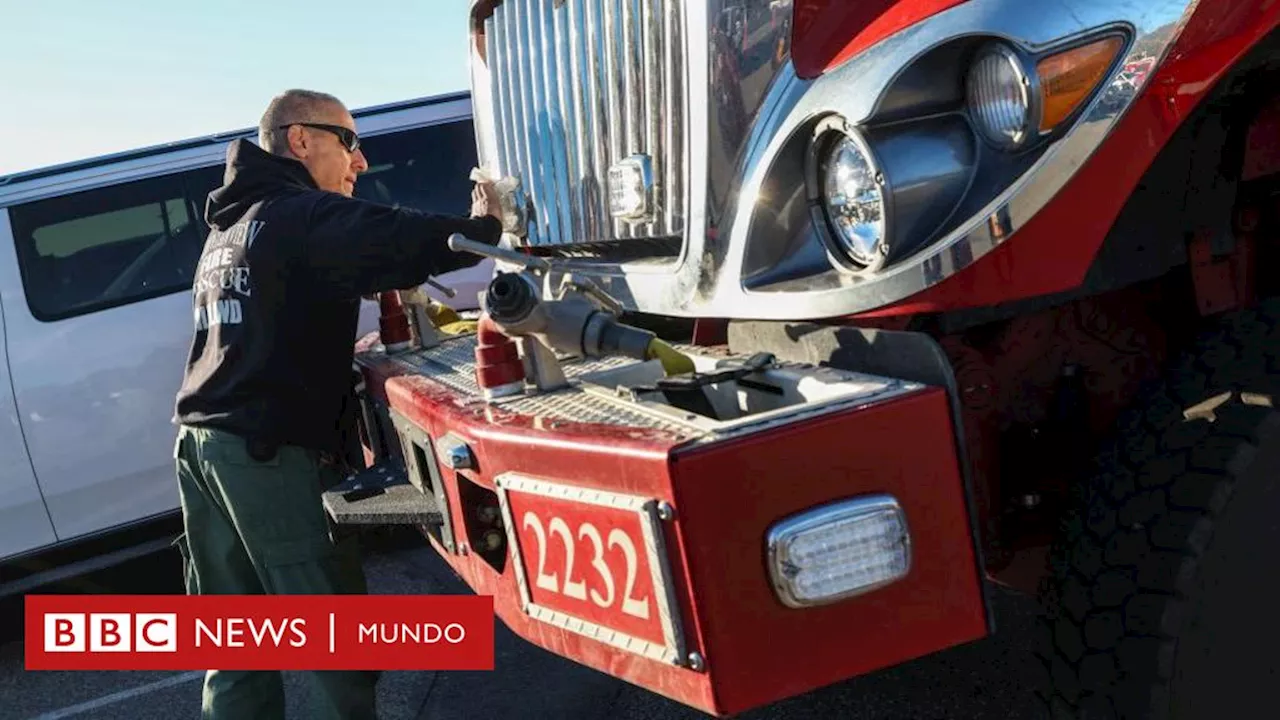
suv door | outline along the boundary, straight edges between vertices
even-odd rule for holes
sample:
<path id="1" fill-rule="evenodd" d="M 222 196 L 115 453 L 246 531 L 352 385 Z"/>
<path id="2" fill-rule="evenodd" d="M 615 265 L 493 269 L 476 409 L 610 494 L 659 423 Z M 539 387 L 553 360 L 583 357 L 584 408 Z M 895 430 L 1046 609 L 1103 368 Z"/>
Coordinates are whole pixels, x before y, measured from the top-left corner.
<path id="1" fill-rule="evenodd" d="M 9 209 L 15 243 L 0 245 L 0 274 L 13 386 L 32 463 L 58 539 L 67 539 L 178 509 L 179 504 L 172 462 L 173 405 L 191 338 L 190 287 L 206 229 L 201 216 L 204 195 L 217 184 L 221 171 L 211 168 L 130 182 L 27 203 Z"/>
<path id="2" fill-rule="evenodd" d="M 13 396 L 4 342 L 0 340 L 0 560 L 53 543 L 56 536 L 33 472 L 22 433 L 21 422 Z M 7 211 L 0 209 L 0 238 L 11 238 Z M 0 338 L 5 336 L 4 317 L 0 312 Z M 13 244 L 0 241 L 0 246 Z"/>

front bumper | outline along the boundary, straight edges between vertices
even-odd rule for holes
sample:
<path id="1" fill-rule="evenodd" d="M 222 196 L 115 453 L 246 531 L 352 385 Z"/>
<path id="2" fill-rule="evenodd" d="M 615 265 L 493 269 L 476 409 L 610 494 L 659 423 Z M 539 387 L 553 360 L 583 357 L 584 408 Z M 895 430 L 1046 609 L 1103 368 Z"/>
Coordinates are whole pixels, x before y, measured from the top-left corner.
<path id="1" fill-rule="evenodd" d="M 839 392 L 818 393 L 805 403 L 722 421 L 605 391 L 618 386 L 643 386 L 644 364 L 624 359 L 565 363 L 573 386 L 556 392 L 485 402 L 476 386 L 473 369 L 474 338 L 467 335 L 429 349 L 390 356 L 366 339 L 356 357 L 365 379 L 366 459 L 374 468 L 407 474 L 389 493 L 349 502 L 340 497 L 349 487 L 331 492 L 325 503 L 340 522 L 402 522 L 419 526 L 443 559 L 478 593 L 493 596 L 496 614 L 519 636 L 554 653 L 709 713 L 730 715 L 981 637 L 990 630 L 946 387 L 873 375 L 808 370 L 820 383 L 839 375 Z M 862 497 L 893 498 L 910 532 L 910 569 L 899 580 L 835 602 L 799 607 L 784 601 L 770 574 L 769 535 L 780 521 L 833 503 Z M 360 503 L 379 508 L 361 518 Z"/>

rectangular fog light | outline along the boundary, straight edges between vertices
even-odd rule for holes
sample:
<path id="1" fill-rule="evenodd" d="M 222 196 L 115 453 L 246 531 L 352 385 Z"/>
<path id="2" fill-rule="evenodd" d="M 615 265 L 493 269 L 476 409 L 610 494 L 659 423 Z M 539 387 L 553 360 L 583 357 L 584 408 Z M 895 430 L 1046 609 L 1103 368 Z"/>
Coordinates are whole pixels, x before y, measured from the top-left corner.
<path id="1" fill-rule="evenodd" d="M 768 565 L 775 591 L 785 605 L 798 608 L 831 603 L 885 586 L 906 576 L 910 567 L 910 538 L 904 513 L 897 500 L 887 494 L 856 498 L 819 507 L 784 519 L 770 529 L 767 539 Z"/>

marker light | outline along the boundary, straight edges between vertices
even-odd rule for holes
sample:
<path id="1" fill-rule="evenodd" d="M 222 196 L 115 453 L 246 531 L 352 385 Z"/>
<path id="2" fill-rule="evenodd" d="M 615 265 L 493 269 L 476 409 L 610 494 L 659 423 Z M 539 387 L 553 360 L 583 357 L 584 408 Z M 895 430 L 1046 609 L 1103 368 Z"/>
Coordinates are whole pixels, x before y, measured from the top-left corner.
<path id="1" fill-rule="evenodd" d="M 1013 49 L 1003 43 L 993 42 L 980 50 L 969 68 L 966 84 L 967 103 L 976 128 L 992 145 L 1004 150 L 1013 150 L 1025 144 L 1038 124 L 1040 96 L 1031 88 L 1032 80 L 1021 59 Z"/>
<path id="2" fill-rule="evenodd" d="M 1046 57 L 1038 62 L 1036 69 L 1039 80 L 1042 111 L 1039 128 L 1043 133 L 1051 130 L 1072 114 L 1094 90 L 1112 64 L 1123 45 L 1123 39 L 1118 36 L 1110 36 L 1079 47 Z"/>
<path id="3" fill-rule="evenodd" d="M 1027 60 L 1010 46 L 998 41 L 987 44 L 979 50 L 968 70 L 966 81 L 966 100 L 974 125 L 991 144 L 1008 152 L 1024 147 L 1038 135 L 1049 132 L 1071 116 L 1097 88 L 1124 45 L 1123 37 L 1111 35 L 1077 47 L 1043 57 L 1031 69 Z"/>
<path id="4" fill-rule="evenodd" d="M 769 570 L 776 594 L 786 606 L 798 608 L 831 603 L 885 586 L 906 576 L 911 564 L 909 534 L 903 510 L 893 496 L 877 495 L 852 499 L 816 508 L 780 521 L 768 532 L 767 545 Z"/>

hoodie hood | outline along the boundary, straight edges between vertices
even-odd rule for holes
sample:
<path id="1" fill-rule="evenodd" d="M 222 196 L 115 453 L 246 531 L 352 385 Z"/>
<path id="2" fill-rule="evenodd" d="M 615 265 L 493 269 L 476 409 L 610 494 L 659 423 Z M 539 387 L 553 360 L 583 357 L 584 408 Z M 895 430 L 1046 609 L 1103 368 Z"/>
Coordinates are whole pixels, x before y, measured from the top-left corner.
<path id="1" fill-rule="evenodd" d="M 206 201 L 205 220 L 213 229 L 224 230 L 235 224 L 253 204 L 286 188 L 300 190 L 318 190 L 317 186 L 306 167 L 296 160 L 271 154 L 246 139 L 237 139 L 228 146 L 223 186 L 211 192 Z"/>

